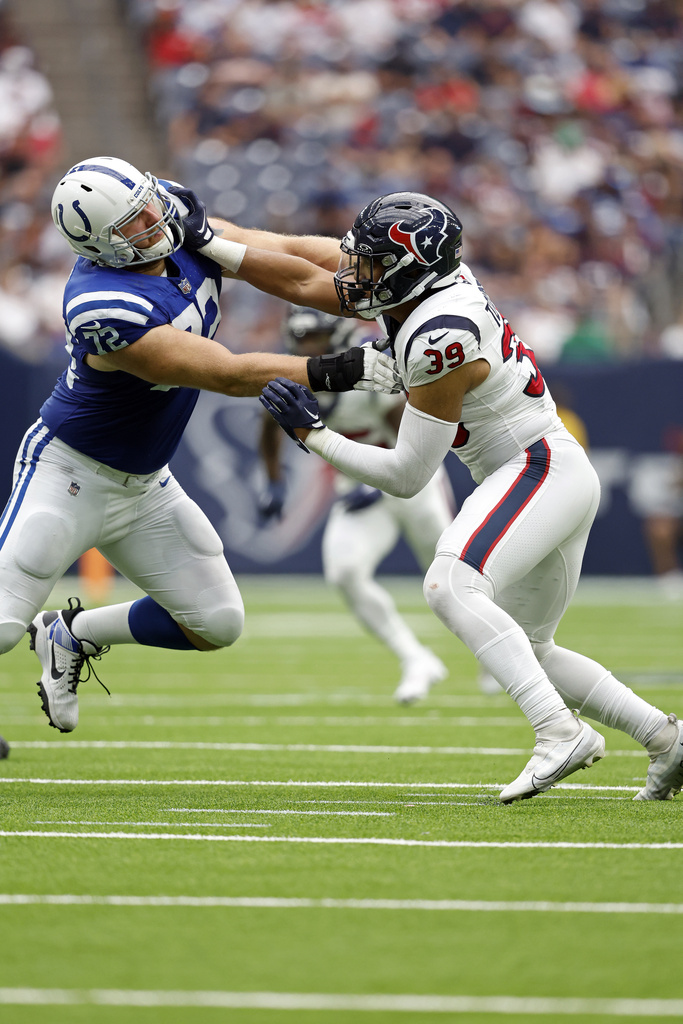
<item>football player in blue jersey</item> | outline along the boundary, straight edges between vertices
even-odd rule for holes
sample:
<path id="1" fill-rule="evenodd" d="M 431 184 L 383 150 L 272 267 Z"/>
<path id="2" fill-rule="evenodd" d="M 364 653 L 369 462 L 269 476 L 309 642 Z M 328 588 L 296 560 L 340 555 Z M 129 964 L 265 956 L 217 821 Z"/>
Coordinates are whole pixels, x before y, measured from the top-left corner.
<path id="1" fill-rule="evenodd" d="M 667 800 L 683 789 L 683 723 L 646 702 L 594 660 L 555 644 L 554 633 L 577 587 L 585 545 L 599 502 L 599 481 L 583 448 L 562 424 L 533 353 L 514 332 L 462 259 L 462 224 L 451 209 L 430 196 L 403 191 L 375 198 L 359 213 L 343 240 L 303 238 L 299 250 L 291 236 L 268 237 L 231 225 L 208 252 L 248 282 L 283 299 L 329 313 L 377 320 L 389 337 L 408 396 L 394 448 L 357 443 L 324 425 L 316 399 L 299 383 L 276 379 L 263 392 L 262 403 L 292 438 L 356 480 L 406 498 L 426 486 L 451 448 L 469 469 L 477 485 L 442 536 L 424 582 L 425 600 L 448 629 L 461 639 L 522 710 L 536 733 L 533 755 L 519 776 L 500 791 L 503 803 L 532 797 L 604 756 L 605 738 L 569 709 L 610 727 L 620 729 L 644 746 L 651 758 L 646 781 L 635 800 Z M 333 248 L 339 259 L 336 273 L 329 270 Z"/>
<path id="2" fill-rule="evenodd" d="M 52 201 L 53 221 L 78 258 L 65 289 L 63 309 L 68 365 L 19 447 L 12 493 L 0 520 L 0 654 L 13 648 L 27 630 L 42 667 L 39 691 L 50 724 L 65 733 L 78 725 L 77 689 L 83 667 L 114 644 L 135 643 L 173 649 L 212 650 L 233 644 L 243 630 L 244 608 L 218 536 L 205 515 L 176 482 L 168 467 L 202 388 L 234 396 L 257 395 L 270 378 L 282 374 L 319 390 L 397 388 L 390 359 L 370 348 L 356 348 L 336 356 L 309 359 L 263 353 L 238 355 L 212 340 L 220 319 L 219 298 L 222 274 L 232 272 L 196 250 L 211 245 L 214 233 L 195 194 L 170 181 L 161 181 L 118 158 L 97 157 L 70 168 L 57 184 Z M 89 548 L 96 547 L 124 575 L 149 596 L 127 603 L 85 611 L 76 597 L 65 610 L 41 612 L 57 579 Z"/>

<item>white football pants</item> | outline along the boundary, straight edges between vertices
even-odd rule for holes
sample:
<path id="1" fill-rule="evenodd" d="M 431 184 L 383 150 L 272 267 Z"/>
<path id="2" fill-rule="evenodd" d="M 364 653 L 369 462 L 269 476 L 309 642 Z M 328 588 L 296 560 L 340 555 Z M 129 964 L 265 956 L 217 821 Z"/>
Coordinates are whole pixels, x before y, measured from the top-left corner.
<path id="1" fill-rule="evenodd" d="M 110 468 L 78 452 L 52 436 L 40 419 L 24 436 L 16 462 L 12 494 L 0 520 L 0 654 L 17 644 L 61 576 L 89 548 L 96 547 L 121 573 L 168 611 L 174 620 L 219 648 L 237 640 L 243 628 L 244 610 L 241 596 L 223 553 L 222 541 L 204 513 L 186 494 L 166 467 L 147 476 L 130 475 Z"/>
<path id="2" fill-rule="evenodd" d="M 458 636 L 519 705 L 539 734 L 559 721 L 567 705 L 611 727 L 621 728 L 646 746 L 663 726 L 664 716 L 615 679 L 608 670 L 591 659 L 556 646 L 552 637 L 577 587 L 586 543 L 599 501 L 599 480 L 583 448 L 564 430 L 540 440 L 485 479 L 466 500 L 452 525 L 442 534 L 435 559 L 426 576 L 423 591 L 431 608 L 450 630 Z"/>

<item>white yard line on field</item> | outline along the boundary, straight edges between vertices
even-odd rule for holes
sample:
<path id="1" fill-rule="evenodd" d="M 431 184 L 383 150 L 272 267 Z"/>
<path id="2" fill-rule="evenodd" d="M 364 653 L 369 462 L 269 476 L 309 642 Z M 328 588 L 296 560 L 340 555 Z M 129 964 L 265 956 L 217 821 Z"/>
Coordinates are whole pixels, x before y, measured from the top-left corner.
<path id="1" fill-rule="evenodd" d="M 651 843 L 557 842 L 420 840 L 399 838 L 379 837 L 254 836 L 193 834 L 109 832 L 93 832 L 22 830 L 0 830 L 0 837 L 60 838 L 77 839 L 162 840 L 176 840 L 206 842 L 249 842 L 309 844 L 318 845 L 358 845 L 472 849 L 581 849 L 633 851 L 638 850 L 683 850 L 683 842 Z"/>
<path id="2" fill-rule="evenodd" d="M 283 752 L 361 754 L 420 754 L 494 756 L 528 756 L 532 748 L 383 745 L 337 744 L 293 744 L 241 742 L 179 741 L 144 741 L 96 740 L 84 741 L 64 740 L 14 741 L 13 746 L 19 749 L 58 749 L 62 748 L 77 749 L 204 750 L 240 752 Z M 643 750 L 609 750 L 609 756 L 639 757 L 644 759 L 647 755 Z"/>
<path id="3" fill-rule="evenodd" d="M 65 825 L 129 826 L 141 827 L 176 827 L 187 828 L 191 827 L 214 828 L 243 828 L 254 827 L 260 829 L 270 828 L 271 824 L 266 824 L 239 822 L 223 822 L 219 823 L 193 822 L 134 821 L 114 821 L 80 820 L 35 819 L 33 824 Z"/>
<path id="4" fill-rule="evenodd" d="M 49 778 L 29 777 L 0 777 L 0 784 L 21 783 L 40 785 L 63 785 L 128 786 L 132 785 L 151 786 L 259 787 L 338 788 L 381 788 L 448 790 L 500 790 L 506 782 L 485 783 L 368 781 L 348 780 L 255 780 L 233 779 L 125 779 L 118 778 L 100 779 Z M 629 786 L 611 785 L 595 785 L 572 783 L 558 783 L 553 789 L 559 790 L 621 792 L 636 792 L 642 785 Z"/>
<path id="5" fill-rule="evenodd" d="M 340 728 L 401 727 L 441 726 L 445 728 L 497 727 L 512 728 L 528 728 L 528 722 L 520 715 L 491 717 L 479 716 L 438 717 L 434 716 L 416 717 L 386 716 L 259 716 L 221 715 L 201 716 L 171 715 L 164 716 L 143 714 L 133 716 L 112 714 L 106 715 L 88 715 L 88 726 L 104 726 L 139 725 L 161 727 L 216 727 L 233 726 L 261 728 L 266 727 L 336 727 Z M 39 720 L 39 709 L 34 716 L 3 714 L 3 725 L 30 725 Z"/>
<path id="6" fill-rule="evenodd" d="M 628 914 L 651 915 L 683 915 L 683 904 L 669 903 L 510 901 L 404 899 L 361 899 L 262 897 L 139 895 L 16 894 L 0 894 L 0 905 L 15 906 L 33 905 L 174 908 L 314 909 L 332 909 L 374 911 L 408 911 L 485 913 L 492 912 L 537 913 Z"/>
<path id="7" fill-rule="evenodd" d="M 133 1007 L 214 1008 L 313 1011 L 330 1011 L 435 1014 L 463 1014 L 482 1013 L 507 1015 L 586 1016 L 672 1017 L 680 1020 L 683 1015 L 683 999 L 598 998 L 554 997 L 414 995 L 410 994 L 350 994 L 277 992 L 90 989 L 0 988 L 0 1005 L 77 1005 Z"/>
<path id="8" fill-rule="evenodd" d="M 396 816 L 396 812 L 362 811 L 334 811 L 286 809 L 243 809 L 199 808 L 165 808 L 166 813 L 246 814 L 301 815 L 346 816 Z"/>

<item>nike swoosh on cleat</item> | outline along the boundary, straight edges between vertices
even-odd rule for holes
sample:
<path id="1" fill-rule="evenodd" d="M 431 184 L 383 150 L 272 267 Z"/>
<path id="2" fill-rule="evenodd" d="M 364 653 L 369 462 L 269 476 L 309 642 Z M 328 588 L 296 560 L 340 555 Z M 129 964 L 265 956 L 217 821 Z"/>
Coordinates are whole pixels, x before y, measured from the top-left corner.
<path id="1" fill-rule="evenodd" d="M 56 667 L 54 647 L 51 652 L 51 676 L 53 680 L 57 681 L 61 679 L 65 673 L 65 670 L 59 672 Z"/>

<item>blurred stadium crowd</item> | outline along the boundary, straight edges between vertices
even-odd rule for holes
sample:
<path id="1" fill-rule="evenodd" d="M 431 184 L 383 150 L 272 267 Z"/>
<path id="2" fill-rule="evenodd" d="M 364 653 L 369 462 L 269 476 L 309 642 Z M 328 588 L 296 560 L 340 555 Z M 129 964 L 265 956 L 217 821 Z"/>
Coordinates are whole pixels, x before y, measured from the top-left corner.
<path id="1" fill-rule="evenodd" d="M 119 0 L 132 29 L 143 39 L 149 63 L 149 87 L 175 175 L 205 198 L 210 211 L 244 224 L 282 231 L 342 234 L 361 205 L 377 194 L 403 188 L 431 193 L 454 207 L 465 226 L 465 259 L 541 362 L 683 356 L 683 7 L 672 0 L 165 0 Z M 34 360 L 63 339 L 56 300 L 69 258 L 49 224 L 49 198 L 59 166 L 59 125 L 48 84 L 5 22 L 0 25 L 0 342 Z M 223 336 L 235 348 L 276 347 L 281 304 L 231 285 Z"/>

